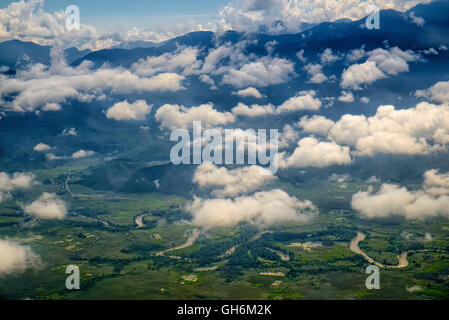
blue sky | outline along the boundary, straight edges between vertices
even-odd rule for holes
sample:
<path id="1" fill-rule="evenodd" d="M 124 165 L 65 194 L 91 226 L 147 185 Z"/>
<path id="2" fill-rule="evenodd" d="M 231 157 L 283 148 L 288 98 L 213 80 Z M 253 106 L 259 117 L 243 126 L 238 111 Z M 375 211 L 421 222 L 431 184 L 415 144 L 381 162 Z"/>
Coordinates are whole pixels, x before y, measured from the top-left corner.
<path id="1" fill-rule="evenodd" d="M 211 21 L 215 21 L 220 8 L 230 2 L 230 0 L 134 0 L 130 1 L 120 0 L 45 0 L 44 8 L 46 12 L 51 12 L 63 10 L 69 5 L 77 5 L 80 9 L 81 22 L 87 24 L 92 25 L 99 29 L 105 29 L 119 27 L 128 28 L 133 27 L 148 28 L 152 28 L 159 25 L 168 25 L 190 21 L 194 21 L 203 24 Z M 0 0 L 0 8 L 4 8 L 14 1 Z"/>

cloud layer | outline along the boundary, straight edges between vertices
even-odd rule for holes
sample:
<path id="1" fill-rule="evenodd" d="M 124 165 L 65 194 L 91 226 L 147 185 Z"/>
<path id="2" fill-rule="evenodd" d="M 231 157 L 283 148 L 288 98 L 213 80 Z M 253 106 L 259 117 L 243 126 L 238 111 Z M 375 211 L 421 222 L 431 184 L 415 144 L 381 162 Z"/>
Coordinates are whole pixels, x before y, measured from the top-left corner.
<path id="1" fill-rule="evenodd" d="M 365 218 L 386 218 L 394 216 L 399 216 L 408 219 L 420 219 L 439 216 L 449 217 L 449 174 L 438 174 L 438 170 L 430 170 L 425 173 L 425 179 L 422 189 L 414 191 L 407 190 L 407 188 L 392 184 L 383 184 L 376 194 L 371 187 L 368 191 L 362 191 L 353 195 L 351 204 L 353 209 L 357 211 Z"/>
<path id="2" fill-rule="evenodd" d="M 269 225 L 292 222 L 299 223 L 306 223 L 311 219 L 316 211 L 315 206 L 309 201 L 300 201 L 281 190 L 276 189 L 271 191 L 259 192 L 249 196 L 238 197 L 234 199 L 207 199 L 195 198 L 194 201 L 187 206 L 186 210 L 193 215 L 193 224 L 207 229 L 215 227 L 221 227 L 232 226 L 242 222 L 246 222 L 264 225 Z"/>

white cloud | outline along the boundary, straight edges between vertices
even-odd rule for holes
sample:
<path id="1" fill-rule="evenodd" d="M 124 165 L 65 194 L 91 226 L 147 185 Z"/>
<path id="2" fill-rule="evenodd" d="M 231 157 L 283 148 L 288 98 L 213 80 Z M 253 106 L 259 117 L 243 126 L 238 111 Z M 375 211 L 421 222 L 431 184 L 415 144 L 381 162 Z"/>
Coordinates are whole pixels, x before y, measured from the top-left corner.
<path id="1" fill-rule="evenodd" d="M 31 173 L 27 173 L 17 172 L 11 175 L 5 172 L 0 172 L 0 192 L 8 192 L 18 190 L 30 189 L 32 185 L 36 183 L 35 179 L 35 175 Z"/>
<path id="2" fill-rule="evenodd" d="M 376 65 L 375 61 L 368 61 L 361 64 L 354 64 L 344 70 L 341 79 L 341 87 L 346 88 L 357 90 L 361 89 L 359 85 L 369 84 L 379 79 L 385 78 L 386 76 Z"/>
<path id="3" fill-rule="evenodd" d="M 347 91 L 342 91 L 340 97 L 338 97 L 338 100 L 342 102 L 349 103 L 354 102 L 354 97 L 352 93 L 353 92 Z"/>
<path id="4" fill-rule="evenodd" d="M 231 170 L 224 167 L 218 167 L 210 163 L 203 163 L 196 169 L 193 181 L 202 188 L 213 188 L 212 195 L 219 197 L 234 197 L 242 194 L 246 194 L 255 191 L 261 187 L 277 179 L 269 170 L 255 165 Z"/>
<path id="5" fill-rule="evenodd" d="M 95 152 L 89 150 L 87 151 L 82 149 L 72 154 L 72 158 L 74 159 L 78 159 L 87 157 L 92 156 Z"/>
<path id="6" fill-rule="evenodd" d="M 44 192 L 41 196 L 30 204 L 24 207 L 24 211 L 29 214 L 37 217 L 43 219 L 57 219 L 59 220 L 64 219 L 67 214 L 67 206 L 65 202 L 59 198 L 56 194 Z"/>
<path id="7" fill-rule="evenodd" d="M 310 78 L 308 81 L 309 83 L 318 84 L 322 83 L 328 80 L 328 78 L 322 71 L 322 65 L 318 64 L 313 64 L 309 63 L 303 68 L 308 74 Z"/>
<path id="8" fill-rule="evenodd" d="M 318 98 L 315 98 L 316 93 L 312 90 L 304 91 L 300 92 L 295 96 L 289 99 L 277 108 L 277 112 L 290 112 L 302 110 L 312 110 L 316 111 L 321 107 L 322 103 Z"/>
<path id="9" fill-rule="evenodd" d="M 335 125 L 335 122 L 324 117 L 315 115 L 310 118 L 306 116 L 303 116 L 297 124 L 297 126 L 301 128 L 304 132 L 326 136 L 331 128 Z"/>
<path id="10" fill-rule="evenodd" d="M 57 111 L 61 110 L 61 105 L 57 103 L 47 103 L 47 105 L 46 103 L 42 109 L 42 111 Z"/>
<path id="11" fill-rule="evenodd" d="M 63 158 L 59 156 L 54 155 L 56 154 L 51 153 L 47 153 L 46 155 L 46 159 L 50 161 L 57 160 L 59 160 Z"/>
<path id="12" fill-rule="evenodd" d="M 296 55 L 299 60 L 304 63 L 308 62 L 307 61 L 307 58 L 304 57 L 304 51 L 303 49 L 299 51 Z"/>
<path id="13" fill-rule="evenodd" d="M 275 113 L 275 107 L 272 105 L 253 105 L 250 107 L 242 103 L 240 103 L 235 107 L 231 109 L 232 113 L 237 116 L 241 116 L 256 117 L 269 115 Z"/>
<path id="14" fill-rule="evenodd" d="M 407 72 L 409 71 L 409 67 L 408 62 L 413 62 L 419 60 L 420 56 L 412 51 L 411 50 L 403 51 L 397 47 L 394 47 L 387 50 L 380 48 L 371 51 L 367 53 L 368 57 L 369 57 L 367 61 L 374 61 L 379 69 L 388 75 L 396 75 L 400 73 Z"/>
<path id="15" fill-rule="evenodd" d="M 421 51 L 426 55 L 438 55 L 439 53 L 438 51 L 433 48 L 431 48 Z"/>
<path id="16" fill-rule="evenodd" d="M 216 90 L 218 89 L 215 83 L 215 81 L 209 76 L 204 74 L 199 77 L 200 81 L 204 83 L 209 85 L 211 90 Z"/>
<path id="17" fill-rule="evenodd" d="M 403 51 L 397 47 L 387 50 L 380 48 L 367 52 L 368 59 L 364 63 L 351 65 L 351 66 L 344 70 L 341 79 L 341 87 L 359 90 L 361 85 L 369 84 L 379 79 L 385 78 L 389 76 L 409 71 L 409 62 L 419 61 L 420 56 L 411 50 Z"/>
<path id="18" fill-rule="evenodd" d="M 285 59 L 267 57 L 263 57 L 253 62 L 249 62 L 241 67 L 235 68 L 230 68 L 224 75 L 222 80 L 224 84 L 229 84 L 235 87 L 240 88 L 249 86 L 266 87 L 270 85 L 274 85 L 286 82 L 288 81 L 290 76 L 294 74 L 294 68 L 293 63 Z"/>
<path id="19" fill-rule="evenodd" d="M 63 136 L 76 136 L 77 134 L 77 132 L 75 128 L 73 127 L 69 128 L 65 128 L 62 133 Z"/>
<path id="20" fill-rule="evenodd" d="M 424 25 L 425 21 L 426 20 L 421 17 L 416 16 L 414 12 L 411 12 L 409 15 L 410 20 L 411 18 L 412 23 L 416 24 L 418 26 L 422 27 Z"/>
<path id="21" fill-rule="evenodd" d="M 333 21 L 344 18 L 355 20 L 365 17 L 367 9 L 372 5 L 376 5 L 381 9 L 393 9 L 401 11 L 406 11 L 419 3 L 426 2 L 430 2 L 427 0 L 423 1 L 415 0 L 370 0 L 366 1 L 344 0 L 329 0 L 325 1 L 301 0 L 239 0 L 226 5 L 220 12 L 222 28 L 251 32 L 259 31 L 261 26 L 265 26 L 266 32 L 273 33 L 298 32 L 302 30 L 300 22 L 314 23 L 318 23 L 326 21 Z"/>
<path id="22" fill-rule="evenodd" d="M 247 97 L 262 98 L 263 96 L 257 89 L 252 87 L 247 87 L 249 88 L 243 89 L 239 91 L 232 93 L 241 97 Z"/>
<path id="23" fill-rule="evenodd" d="M 58 104 L 65 103 L 69 99 L 76 99 L 80 101 L 89 101 L 103 97 L 105 92 L 110 92 L 118 94 L 126 94 L 143 91 L 169 91 L 173 92 L 185 89 L 181 84 L 185 77 L 174 73 L 162 73 L 150 78 L 142 77 L 122 68 L 113 69 L 104 67 L 95 70 L 91 69 L 93 63 L 86 61 L 74 68 L 67 66 L 62 56 L 61 48 L 53 47 L 52 52 L 52 64 L 49 69 L 39 64 L 31 65 L 25 70 L 19 71 L 14 79 L 0 74 L 0 101 L 9 110 L 19 112 L 32 111 L 37 108 L 51 104 Z M 14 99 L 10 101 L 4 98 L 14 94 Z"/>
<path id="24" fill-rule="evenodd" d="M 440 103 L 445 103 L 449 102 L 449 81 L 440 81 L 435 84 L 429 88 L 425 90 L 419 90 L 415 92 L 415 96 L 425 98 L 427 98 L 433 101 Z"/>
<path id="25" fill-rule="evenodd" d="M 116 103 L 106 111 L 106 117 L 109 119 L 113 119 L 118 121 L 121 120 L 144 120 L 147 114 L 151 112 L 152 107 L 147 104 L 145 100 L 138 100 L 130 104 L 127 100 L 120 102 Z"/>
<path id="26" fill-rule="evenodd" d="M 259 192 L 249 196 L 238 197 L 234 199 L 207 199 L 195 198 L 193 202 L 187 205 L 186 210 L 193 215 L 193 223 L 206 229 L 218 227 L 232 226 L 245 221 L 250 223 L 268 225 L 291 222 L 296 223 L 308 223 L 316 211 L 316 207 L 309 201 L 300 201 L 296 198 L 290 196 L 282 190 L 276 189 L 271 191 Z"/>
<path id="27" fill-rule="evenodd" d="M 442 195 L 449 195 L 449 173 L 443 174 L 439 174 L 439 171 L 435 169 L 425 172 L 424 176 L 425 180 L 424 181 L 423 186 L 426 191 L 426 193 L 437 196 Z"/>
<path id="28" fill-rule="evenodd" d="M 360 100 L 362 103 L 369 103 L 370 101 L 371 100 L 367 97 L 361 97 Z"/>
<path id="29" fill-rule="evenodd" d="M 386 218 L 394 216 L 399 216 L 408 219 L 422 219 L 428 217 L 434 217 L 438 216 L 449 217 L 449 174 L 439 175 L 437 170 L 432 170 L 425 173 L 425 181 L 422 189 L 414 191 L 410 191 L 406 188 L 391 184 L 383 184 L 376 194 L 371 187 L 368 191 L 361 191 L 353 195 L 351 204 L 354 210 L 358 211 L 364 218 Z"/>
<path id="30" fill-rule="evenodd" d="M 14 241 L 6 239 L 2 239 L 0 242 L 0 277 L 18 273 L 24 272 L 29 269 L 37 268 L 41 266 L 41 260 L 32 250 L 30 246 L 22 245 Z"/>
<path id="31" fill-rule="evenodd" d="M 279 137 L 278 148 L 287 148 L 289 147 L 291 143 L 295 143 L 298 141 L 299 137 L 299 132 L 296 130 L 291 126 L 287 124 L 288 125 L 285 125 L 282 131 L 281 133 L 280 131 Z"/>
<path id="32" fill-rule="evenodd" d="M 353 62 L 354 62 L 358 61 L 364 57 L 365 57 L 366 53 L 364 49 L 364 47 L 363 47 L 359 49 L 354 49 L 349 52 L 346 57 L 348 61 Z"/>
<path id="33" fill-rule="evenodd" d="M 328 139 L 338 143 L 352 146 L 356 149 L 358 154 L 371 156 L 377 153 L 404 154 L 426 154 L 430 152 L 443 149 L 445 145 L 449 143 L 449 107 L 446 105 L 435 105 L 423 102 L 413 108 L 396 110 L 394 106 L 380 106 L 374 116 L 368 118 L 362 115 L 345 115 L 330 129 Z"/>
<path id="34" fill-rule="evenodd" d="M 167 104 L 160 107 L 155 114 L 155 118 L 160 124 L 161 128 L 170 129 L 184 128 L 184 129 L 192 127 L 193 121 L 200 121 L 207 127 L 227 124 L 235 121 L 235 116 L 229 112 L 220 112 L 214 109 L 212 103 L 205 104 L 195 107 L 187 108 L 183 106 Z"/>
<path id="35" fill-rule="evenodd" d="M 323 52 L 320 56 L 320 60 L 322 64 L 331 64 L 340 59 L 341 58 L 337 55 L 334 55 L 332 51 L 332 49 L 328 48 L 323 51 Z"/>
<path id="36" fill-rule="evenodd" d="M 171 72 L 172 73 L 180 73 L 185 75 L 189 75 L 198 71 L 201 62 L 196 59 L 199 53 L 199 48 L 185 47 L 180 47 L 173 53 L 168 52 L 158 56 L 149 56 L 145 59 L 141 59 L 131 66 L 131 71 L 137 75 L 146 77 L 161 73 Z"/>
<path id="37" fill-rule="evenodd" d="M 315 97 L 316 93 L 313 89 L 308 91 L 303 91 L 299 92 L 294 96 L 288 99 L 276 108 L 272 104 L 264 105 L 259 105 L 255 104 L 250 106 L 240 103 L 235 107 L 231 110 L 234 115 L 240 116 L 257 117 L 261 116 L 272 115 L 305 110 L 310 110 L 315 111 L 319 109 L 322 105 L 321 99 Z"/>
<path id="38" fill-rule="evenodd" d="M 320 168 L 332 165 L 346 165 L 352 163 L 349 147 L 339 145 L 334 142 L 319 141 L 311 136 L 300 140 L 297 147 L 291 155 L 287 157 L 284 152 L 280 154 L 279 165 L 280 168 L 296 167 L 296 168 L 305 167 L 316 167 Z"/>
<path id="39" fill-rule="evenodd" d="M 334 173 L 329 177 L 329 181 L 337 183 L 342 183 L 350 179 L 350 175 L 348 174 L 338 174 Z"/>
<path id="40" fill-rule="evenodd" d="M 48 145 L 43 143 L 38 143 L 33 149 L 34 151 L 41 152 L 47 151 L 51 149 L 52 148 Z"/>

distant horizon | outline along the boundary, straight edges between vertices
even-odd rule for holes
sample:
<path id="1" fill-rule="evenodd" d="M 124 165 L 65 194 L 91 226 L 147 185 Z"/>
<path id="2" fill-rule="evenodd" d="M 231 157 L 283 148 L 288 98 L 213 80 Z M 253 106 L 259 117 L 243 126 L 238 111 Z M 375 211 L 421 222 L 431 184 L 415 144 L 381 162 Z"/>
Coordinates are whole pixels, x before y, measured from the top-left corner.
<path id="1" fill-rule="evenodd" d="M 64 42 L 75 42 L 71 45 L 62 45 L 67 47 L 89 48 L 93 50 L 113 47 L 122 42 L 149 41 L 159 43 L 195 31 L 221 32 L 231 30 L 242 32 L 258 32 L 262 28 L 266 34 L 289 34 L 301 32 L 301 23 L 316 24 L 341 20 L 356 20 L 365 17 L 371 5 L 377 2 L 373 0 L 362 1 L 356 6 L 346 6 L 344 1 L 333 0 L 326 5 L 330 8 L 321 7 L 313 2 L 293 0 L 271 0 L 262 2 L 253 0 L 213 0 L 195 0 L 187 2 L 182 0 L 156 1 L 137 0 L 130 3 L 117 0 L 108 1 L 104 0 L 98 1 L 79 0 L 75 1 L 65 0 L 61 1 L 51 0 L 6 1 L 2 0 L 0 4 L 0 12 L 6 21 L 0 21 L 0 25 L 5 24 L 4 32 L 0 28 L 0 41 L 17 39 L 45 45 L 59 39 Z M 73 5 L 79 8 L 81 30 L 74 32 L 68 32 L 61 29 L 66 8 Z M 403 12 L 421 3 L 428 3 L 432 0 L 406 0 L 399 3 L 391 3 L 387 1 L 379 1 L 379 10 L 390 9 Z M 22 25 L 10 21 L 23 21 L 28 19 L 34 22 Z M 289 3 L 288 9 L 284 9 L 285 3 Z M 282 25 L 278 26 L 277 21 L 282 21 Z"/>

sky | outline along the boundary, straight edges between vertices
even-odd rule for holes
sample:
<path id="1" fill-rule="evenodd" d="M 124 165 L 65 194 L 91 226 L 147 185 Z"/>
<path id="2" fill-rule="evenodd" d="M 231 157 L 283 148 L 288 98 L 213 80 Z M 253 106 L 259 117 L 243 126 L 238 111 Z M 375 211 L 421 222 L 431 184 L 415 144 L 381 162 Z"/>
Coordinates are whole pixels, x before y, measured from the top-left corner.
<path id="1" fill-rule="evenodd" d="M 43 9 L 47 12 L 52 12 L 64 10 L 68 5 L 77 5 L 80 9 L 80 13 L 81 23 L 92 25 L 98 29 L 123 28 L 130 28 L 134 27 L 143 28 L 153 28 L 159 25 L 167 25 L 181 23 L 189 21 L 206 25 L 209 22 L 216 21 L 220 9 L 230 2 L 229 0 L 137 0 L 130 1 L 115 0 L 45 0 Z M 0 8 L 4 8 L 14 1 L 4 0 L 0 0 Z"/>
<path id="2" fill-rule="evenodd" d="M 296 0 L 133 0 L 30 0 L 10 1 L 0 0 L 0 40 L 19 39 L 52 46 L 56 42 L 64 42 L 63 46 L 76 46 L 80 48 L 100 49 L 110 47 L 126 41 L 163 41 L 193 31 L 207 30 L 217 32 L 228 30 L 235 30 L 243 32 L 264 32 L 272 34 L 295 33 L 302 31 L 301 26 L 303 22 L 315 24 L 326 21 L 333 21 L 344 18 L 361 19 L 367 15 L 367 11 L 374 3 L 381 9 L 390 9 L 405 11 L 422 2 L 429 2 L 430 0 Z M 80 20 L 81 28 L 76 31 L 67 30 L 65 10 L 69 5 L 77 5 L 80 10 Z M 276 23 L 282 20 L 282 24 Z"/>

